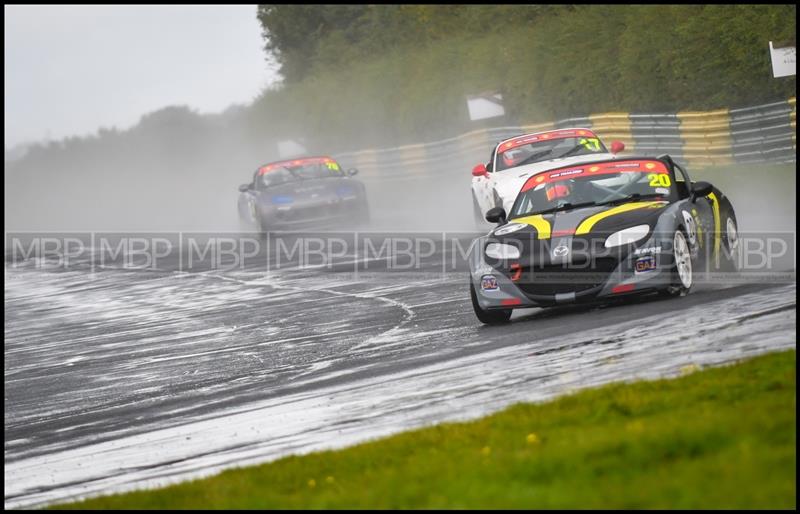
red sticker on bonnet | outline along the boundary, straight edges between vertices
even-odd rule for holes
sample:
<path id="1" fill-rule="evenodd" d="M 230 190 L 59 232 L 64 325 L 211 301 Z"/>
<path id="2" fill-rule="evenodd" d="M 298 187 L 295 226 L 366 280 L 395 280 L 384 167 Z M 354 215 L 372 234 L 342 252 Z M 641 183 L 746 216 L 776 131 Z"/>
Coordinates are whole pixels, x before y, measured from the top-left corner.
<path id="1" fill-rule="evenodd" d="M 664 174 L 668 174 L 668 170 L 662 162 L 654 160 L 615 160 L 615 161 L 562 168 L 538 174 L 531 177 L 526 181 L 520 192 L 525 192 L 543 183 L 550 183 L 565 180 L 571 178 L 589 175 L 615 174 L 622 172 L 630 172 Z"/>
<path id="2" fill-rule="evenodd" d="M 314 157 L 310 158 L 294 159 L 274 162 L 259 168 L 259 175 L 263 174 L 276 169 L 286 166 L 299 166 L 308 164 L 329 163 L 334 162 L 334 160 L 328 157 Z"/>

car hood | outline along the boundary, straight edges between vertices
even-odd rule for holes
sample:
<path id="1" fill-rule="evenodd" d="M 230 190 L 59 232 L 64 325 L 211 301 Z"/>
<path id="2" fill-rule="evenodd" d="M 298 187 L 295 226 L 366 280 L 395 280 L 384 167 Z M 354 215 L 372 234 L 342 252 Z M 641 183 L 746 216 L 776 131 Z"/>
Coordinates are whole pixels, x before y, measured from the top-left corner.
<path id="1" fill-rule="evenodd" d="M 670 202 L 662 200 L 644 200 L 609 206 L 596 206 L 523 217 L 510 220 L 510 224 L 516 223 L 527 225 L 523 229 L 507 234 L 498 236 L 494 234 L 501 226 L 491 232 L 490 239 L 515 244 L 527 255 L 552 256 L 552 249 L 558 246 L 565 246 L 570 249 L 587 249 L 594 253 L 606 251 L 604 244 L 608 236 L 618 231 L 642 225 L 648 225 L 647 233 L 651 234 L 661 214 Z M 650 236 L 645 236 L 632 245 L 625 245 L 617 250 L 618 255 L 627 254 L 631 247 L 635 248 L 646 242 Z M 544 261 L 549 261 L 549 257 L 544 257 Z"/>
<path id="2" fill-rule="evenodd" d="M 562 167 L 583 163 L 602 161 L 616 158 L 614 154 L 606 153 L 574 156 L 560 159 L 554 159 L 512 168 L 495 173 L 494 177 L 495 183 L 495 189 L 503 202 L 504 209 L 509 212 L 519 192 L 526 180 L 530 177 L 542 172 Z"/>
<path id="3" fill-rule="evenodd" d="M 335 199 L 358 195 L 358 185 L 357 181 L 334 182 L 306 180 L 287 183 L 271 187 L 262 191 L 260 196 L 263 201 L 286 204 L 300 202 L 327 202 Z"/>

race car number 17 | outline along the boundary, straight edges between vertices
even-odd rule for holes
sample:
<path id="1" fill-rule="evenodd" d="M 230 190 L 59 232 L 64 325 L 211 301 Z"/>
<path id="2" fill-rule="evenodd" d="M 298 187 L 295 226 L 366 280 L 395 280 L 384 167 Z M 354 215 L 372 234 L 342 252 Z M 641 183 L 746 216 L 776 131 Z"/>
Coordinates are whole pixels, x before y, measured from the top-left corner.
<path id="1" fill-rule="evenodd" d="M 589 150 L 593 151 L 597 151 L 600 149 L 599 140 L 598 138 L 583 138 L 579 140 L 579 144 L 584 146 Z"/>

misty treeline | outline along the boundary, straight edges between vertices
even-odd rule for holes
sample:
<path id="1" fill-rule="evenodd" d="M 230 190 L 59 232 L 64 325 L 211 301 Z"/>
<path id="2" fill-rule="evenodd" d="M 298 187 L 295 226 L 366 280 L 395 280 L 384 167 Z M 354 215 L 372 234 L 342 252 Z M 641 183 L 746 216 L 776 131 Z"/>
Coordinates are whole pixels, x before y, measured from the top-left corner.
<path id="1" fill-rule="evenodd" d="M 770 39 L 778 46 L 796 45 L 796 5 L 665 5 L 489 6 L 423 5 L 307 6 L 260 6 L 258 12 L 269 50 L 276 55 L 286 81 L 282 88 L 264 93 L 253 106 L 261 130 L 269 131 L 275 120 L 285 120 L 297 134 L 314 134 L 334 146 L 369 146 L 391 140 L 407 143 L 453 135 L 470 127 L 465 95 L 501 91 L 508 116 L 503 122 L 529 123 L 609 111 L 655 112 L 747 106 L 795 95 L 795 78 L 773 79 L 768 48 Z"/>
<path id="2" fill-rule="evenodd" d="M 22 160 L 6 164 L 6 187 L 23 176 L 43 178 L 48 186 L 12 199 L 24 204 L 63 180 L 92 180 L 92 191 L 117 190 L 108 173 L 119 173 L 126 178 L 125 191 L 136 191 L 167 202 L 177 193 L 186 196 L 202 184 L 211 188 L 204 199 L 210 200 L 222 188 L 235 197 L 235 188 L 258 164 L 278 158 L 277 141 L 301 140 L 311 153 L 329 153 L 421 142 L 454 136 L 479 126 L 469 120 L 465 95 L 489 92 L 502 92 L 507 116 L 482 123 L 503 124 L 531 123 L 611 111 L 655 113 L 746 106 L 785 99 L 795 94 L 796 78 L 772 78 L 768 41 L 778 47 L 796 44 L 796 5 L 532 5 L 468 6 L 446 5 L 261 5 L 257 10 L 268 58 L 278 62 L 284 80 L 265 89 L 250 105 L 232 108 L 218 115 L 201 115 L 186 107 L 171 107 L 143 116 L 138 125 L 128 130 L 100 129 L 97 134 L 34 146 Z M 92 202 L 108 201 L 96 194 Z"/>

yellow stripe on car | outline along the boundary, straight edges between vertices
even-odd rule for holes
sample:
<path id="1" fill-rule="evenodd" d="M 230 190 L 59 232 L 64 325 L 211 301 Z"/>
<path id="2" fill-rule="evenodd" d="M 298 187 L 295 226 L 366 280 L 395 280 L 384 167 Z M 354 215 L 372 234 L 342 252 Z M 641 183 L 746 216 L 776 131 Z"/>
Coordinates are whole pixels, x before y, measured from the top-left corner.
<path id="1" fill-rule="evenodd" d="M 589 233 L 596 223 L 608 217 L 633 210 L 649 207 L 660 206 L 665 202 L 655 201 L 653 202 L 641 202 L 624 204 L 590 216 L 581 222 L 576 229 L 575 235 L 581 235 Z"/>
<path id="2" fill-rule="evenodd" d="M 710 193 L 707 197 L 711 200 L 712 204 L 713 217 L 714 225 L 714 257 L 716 258 L 719 254 L 720 243 L 721 239 L 720 230 L 720 222 L 719 201 L 714 193 Z"/>
<path id="3" fill-rule="evenodd" d="M 514 222 L 527 224 L 533 227 L 537 230 L 537 239 L 549 239 L 551 235 L 551 224 L 541 215 L 533 215 L 513 220 Z"/>

